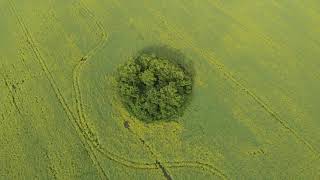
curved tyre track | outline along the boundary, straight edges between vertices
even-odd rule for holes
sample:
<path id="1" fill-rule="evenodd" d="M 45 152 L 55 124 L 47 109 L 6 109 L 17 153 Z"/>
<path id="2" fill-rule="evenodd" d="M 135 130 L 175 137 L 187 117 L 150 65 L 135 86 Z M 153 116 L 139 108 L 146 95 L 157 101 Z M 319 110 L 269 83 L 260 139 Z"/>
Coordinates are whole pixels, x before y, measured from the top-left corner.
<path id="1" fill-rule="evenodd" d="M 93 149 L 95 149 L 102 154 L 108 157 L 109 159 L 114 161 L 127 167 L 138 169 L 159 169 L 157 162 L 153 163 L 142 163 L 128 160 L 120 156 L 110 152 L 99 144 L 98 140 L 94 134 L 90 129 L 87 123 L 83 108 L 81 93 L 79 85 L 80 79 L 81 70 L 86 61 L 97 52 L 106 44 L 107 38 L 105 31 L 102 31 L 103 37 L 100 43 L 86 54 L 80 61 L 74 71 L 74 89 L 76 93 L 77 115 L 75 115 L 66 101 L 60 90 L 57 85 L 54 78 L 49 69 L 36 44 L 32 35 L 24 22 L 22 17 L 17 12 L 15 4 L 10 0 L 8 0 L 12 13 L 15 15 L 24 35 L 26 38 L 27 42 L 31 49 L 39 64 L 44 72 L 47 79 L 54 93 L 72 125 L 75 129 L 81 142 L 88 154 L 93 163 L 96 167 L 99 172 L 102 179 L 109 179 L 107 175 L 103 169 Z M 225 179 L 226 176 L 219 170 L 210 165 L 204 163 L 196 162 L 165 162 L 168 167 L 173 168 L 179 168 L 183 167 L 192 168 L 198 168 L 209 171 L 214 174 L 218 174 Z M 104 29 L 102 24 L 97 21 L 96 20 L 96 24 L 99 28 Z M 86 9 L 93 19 L 94 18 L 93 14 L 87 9 Z"/>
<path id="2" fill-rule="evenodd" d="M 320 155 L 318 151 L 302 136 L 289 126 L 287 122 L 283 120 L 280 116 L 257 95 L 252 91 L 247 88 L 238 80 L 235 77 L 225 66 L 224 64 L 219 61 L 211 54 L 195 46 L 194 47 L 194 42 L 186 37 L 191 37 L 184 34 L 182 34 L 180 30 L 173 25 L 169 24 L 161 14 L 155 10 L 151 9 L 149 9 L 154 16 L 163 22 L 168 29 L 172 29 L 172 32 L 181 39 L 182 42 L 193 49 L 194 50 L 205 59 L 215 68 L 228 80 L 230 81 L 237 86 L 239 90 L 243 91 L 250 97 L 267 113 L 275 120 L 285 129 L 293 136 L 311 152 L 312 152 L 315 156 L 320 158 Z"/>
<path id="3" fill-rule="evenodd" d="M 97 169 L 101 178 L 104 179 L 108 179 L 108 177 L 97 160 L 97 158 L 93 151 L 93 150 L 90 146 L 79 134 L 81 130 L 76 127 L 78 126 L 74 123 L 75 117 L 69 106 L 63 96 L 60 90 L 57 86 L 55 81 L 49 69 L 40 52 L 40 51 L 36 45 L 34 39 L 32 35 L 29 31 L 21 16 L 17 13 L 16 7 L 12 0 L 8 0 L 9 6 L 10 4 L 10 9 L 12 12 L 14 16 L 16 16 L 18 22 L 26 39 L 28 44 L 41 67 L 44 72 L 47 79 L 54 93 L 62 107 L 73 127 L 75 128 L 81 143 L 84 147 L 85 151 L 88 153 L 89 157 L 90 158 Z"/>
<path id="4" fill-rule="evenodd" d="M 85 111 L 83 105 L 80 84 L 80 79 L 81 71 L 89 59 L 91 57 L 100 50 L 104 47 L 108 39 L 108 37 L 105 32 L 106 32 L 102 24 L 98 21 L 96 21 L 97 26 L 99 27 L 102 33 L 102 39 L 99 44 L 95 47 L 81 59 L 79 63 L 76 67 L 74 71 L 74 88 L 76 96 L 77 111 L 81 126 L 84 130 L 85 134 L 89 141 L 91 141 L 96 149 L 102 154 L 106 156 L 109 159 L 114 161 L 127 167 L 138 169 L 159 169 L 159 159 L 154 163 L 144 163 L 132 161 L 124 158 L 120 156 L 109 151 L 100 144 L 97 137 L 90 128 L 87 123 L 86 116 L 84 112 Z M 208 171 L 209 172 L 214 175 L 218 175 L 223 179 L 227 179 L 227 177 L 222 171 L 215 167 L 209 164 L 195 161 L 171 162 L 168 161 L 164 163 L 170 168 L 196 168 Z M 93 14 L 82 2 L 84 8 L 93 20 L 95 18 Z M 154 154 L 153 152 L 150 153 Z"/>

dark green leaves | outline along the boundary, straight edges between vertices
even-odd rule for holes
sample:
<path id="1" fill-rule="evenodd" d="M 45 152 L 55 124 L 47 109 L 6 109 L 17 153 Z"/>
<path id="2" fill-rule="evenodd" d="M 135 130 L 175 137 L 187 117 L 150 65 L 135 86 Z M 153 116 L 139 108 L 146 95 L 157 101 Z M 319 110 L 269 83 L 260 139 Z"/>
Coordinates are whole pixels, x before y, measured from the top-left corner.
<path id="1" fill-rule="evenodd" d="M 178 117 L 181 114 L 187 99 L 192 91 L 192 80 L 191 75 L 187 74 L 180 66 L 166 59 L 160 58 L 153 55 L 148 55 L 144 54 L 134 59 L 131 59 L 118 68 L 118 90 L 123 102 L 130 112 L 138 118 L 145 121 L 166 120 Z"/>

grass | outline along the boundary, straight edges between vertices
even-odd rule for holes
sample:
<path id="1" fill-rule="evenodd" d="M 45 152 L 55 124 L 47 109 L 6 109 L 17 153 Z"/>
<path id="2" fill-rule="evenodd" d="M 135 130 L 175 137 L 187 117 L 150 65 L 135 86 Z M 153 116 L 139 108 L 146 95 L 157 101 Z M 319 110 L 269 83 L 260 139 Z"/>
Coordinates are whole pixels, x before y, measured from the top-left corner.
<path id="1" fill-rule="evenodd" d="M 35 1 L 29 2 L 6 0 L 0 2 L 0 90 L 0 179 L 192 179 L 319 179 L 319 154 L 320 142 L 318 100 L 316 95 L 319 91 L 319 71 L 320 41 L 319 32 L 320 6 L 316 0 L 302 1 L 215 1 L 211 0 L 199 1 L 176 0 L 166 1 L 89 0 L 77 1 Z M 128 112 L 117 95 L 116 80 L 113 75 L 117 67 L 142 49 L 161 44 L 178 49 L 185 59 L 193 64 L 194 84 L 192 100 L 178 121 L 147 123 L 138 120 Z"/>

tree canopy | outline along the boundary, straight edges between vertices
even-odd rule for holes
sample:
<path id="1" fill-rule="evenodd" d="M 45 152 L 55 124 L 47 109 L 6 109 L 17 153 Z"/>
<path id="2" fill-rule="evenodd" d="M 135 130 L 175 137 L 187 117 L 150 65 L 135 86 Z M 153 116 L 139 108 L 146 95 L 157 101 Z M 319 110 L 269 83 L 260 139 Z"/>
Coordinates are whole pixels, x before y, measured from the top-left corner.
<path id="1" fill-rule="evenodd" d="M 118 74 L 117 76 L 118 84 L 117 88 L 124 104 L 132 114 L 141 120 L 146 121 L 166 120 L 175 118 L 181 115 L 188 97 L 192 91 L 192 77 L 179 65 L 167 59 L 161 58 L 154 55 L 142 54 L 142 55 L 132 58 L 118 68 Z"/>

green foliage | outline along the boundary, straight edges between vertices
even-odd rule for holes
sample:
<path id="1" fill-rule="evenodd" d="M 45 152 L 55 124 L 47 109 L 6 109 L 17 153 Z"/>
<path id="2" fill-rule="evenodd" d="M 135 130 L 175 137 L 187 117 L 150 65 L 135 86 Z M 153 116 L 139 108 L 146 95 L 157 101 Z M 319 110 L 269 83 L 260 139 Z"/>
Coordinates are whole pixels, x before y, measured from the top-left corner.
<path id="1" fill-rule="evenodd" d="M 182 112 L 185 106 L 186 101 L 192 91 L 192 77 L 180 66 L 166 59 L 151 55 L 143 54 L 128 61 L 119 67 L 118 72 L 118 90 L 123 102 L 127 107 L 129 111 L 135 115 L 139 119 L 146 121 L 164 120 L 178 117 Z"/>

